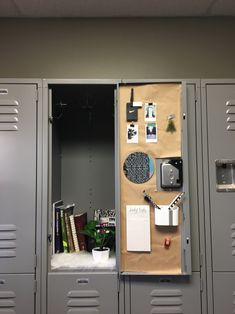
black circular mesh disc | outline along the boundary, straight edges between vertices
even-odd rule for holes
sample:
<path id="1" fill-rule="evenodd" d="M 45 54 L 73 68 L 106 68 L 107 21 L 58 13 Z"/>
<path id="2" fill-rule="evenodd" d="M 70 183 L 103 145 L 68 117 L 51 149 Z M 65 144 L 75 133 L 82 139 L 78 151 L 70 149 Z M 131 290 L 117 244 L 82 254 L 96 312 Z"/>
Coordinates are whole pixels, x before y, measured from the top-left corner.
<path id="1" fill-rule="evenodd" d="M 132 181 L 131 182 L 139 184 L 147 182 L 152 176 L 154 172 L 154 161 L 150 156 L 145 153 L 141 152 L 135 152 L 133 153 L 129 154 L 124 163 L 123 168 L 124 173 L 128 180 Z"/>

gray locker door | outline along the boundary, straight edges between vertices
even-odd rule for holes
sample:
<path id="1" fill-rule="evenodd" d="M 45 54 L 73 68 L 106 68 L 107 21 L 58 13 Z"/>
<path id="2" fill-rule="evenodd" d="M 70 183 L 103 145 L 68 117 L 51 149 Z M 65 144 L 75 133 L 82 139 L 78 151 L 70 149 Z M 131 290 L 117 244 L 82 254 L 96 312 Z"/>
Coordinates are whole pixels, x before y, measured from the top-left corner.
<path id="1" fill-rule="evenodd" d="M 228 108 L 225 103 L 232 100 L 235 102 L 235 85 L 222 85 L 216 84 L 212 85 L 206 84 L 208 124 L 208 150 L 210 197 L 211 225 L 212 243 L 213 271 L 235 271 L 235 210 L 234 206 L 235 202 L 235 192 L 217 192 L 216 187 L 216 173 L 215 160 L 224 159 L 235 159 L 235 131 L 227 131 L 228 124 L 227 120 L 228 116 L 226 112 Z M 235 123 L 230 124 L 235 127 Z M 235 106 L 233 106 L 233 110 L 235 110 Z"/>
<path id="2" fill-rule="evenodd" d="M 223 313 L 230 314 L 234 314 L 235 312 L 235 273 L 214 273 L 213 280 L 214 278 L 214 314 L 219 314 Z"/>
<path id="3" fill-rule="evenodd" d="M 0 190 L 0 273 L 31 273 L 34 271 L 35 237 L 36 175 L 36 85 L 26 85 L 8 84 L 10 85 L 1 84 L 0 89 Z"/>
<path id="4" fill-rule="evenodd" d="M 214 273 L 214 314 L 219 314 L 223 313 L 230 314 L 234 314 L 235 312 L 235 273 Z"/>
<path id="5" fill-rule="evenodd" d="M 194 273 L 190 276 L 172 277 L 148 277 L 150 278 L 142 277 L 131 277 L 131 314 L 178 314 L 182 313 L 189 314 L 197 314 L 201 313 L 200 288 L 200 273 Z"/>
<path id="6" fill-rule="evenodd" d="M 0 274 L 0 314 L 34 314 L 34 276 L 29 274 L 24 275 L 20 274 L 8 275 L 4 275 Z"/>
<path id="7" fill-rule="evenodd" d="M 107 273 L 89 274 L 84 272 L 83 274 L 49 274 L 48 283 L 48 314 L 112 314 L 118 314 L 118 292 L 117 273 Z"/>

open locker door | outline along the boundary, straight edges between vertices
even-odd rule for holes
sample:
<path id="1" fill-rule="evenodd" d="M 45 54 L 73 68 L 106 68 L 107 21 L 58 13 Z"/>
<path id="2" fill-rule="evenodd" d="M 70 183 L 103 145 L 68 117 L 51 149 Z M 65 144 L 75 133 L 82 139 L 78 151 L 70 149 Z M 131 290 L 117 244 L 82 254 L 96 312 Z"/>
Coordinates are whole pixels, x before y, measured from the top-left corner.
<path id="1" fill-rule="evenodd" d="M 185 82 L 179 81 L 146 81 L 128 81 L 119 85 L 119 165 L 120 191 L 120 270 L 122 274 L 142 274 L 179 275 L 191 273 L 191 251 L 189 205 L 187 120 L 186 87 Z"/>

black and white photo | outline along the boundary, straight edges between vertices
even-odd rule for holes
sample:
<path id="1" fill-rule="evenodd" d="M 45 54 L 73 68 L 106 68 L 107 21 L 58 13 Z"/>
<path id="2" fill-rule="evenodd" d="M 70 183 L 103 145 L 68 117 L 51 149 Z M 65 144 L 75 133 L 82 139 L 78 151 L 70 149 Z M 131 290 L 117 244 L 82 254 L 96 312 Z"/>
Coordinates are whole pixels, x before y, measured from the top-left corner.
<path id="1" fill-rule="evenodd" d="M 156 103 L 145 103 L 145 109 L 144 107 L 145 111 L 144 109 L 145 120 L 146 122 L 151 121 L 156 121 Z"/>
<path id="2" fill-rule="evenodd" d="M 132 124 L 127 124 L 127 143 L 138 143 L 138 124 L 136 124 L 130 123 Z"/>

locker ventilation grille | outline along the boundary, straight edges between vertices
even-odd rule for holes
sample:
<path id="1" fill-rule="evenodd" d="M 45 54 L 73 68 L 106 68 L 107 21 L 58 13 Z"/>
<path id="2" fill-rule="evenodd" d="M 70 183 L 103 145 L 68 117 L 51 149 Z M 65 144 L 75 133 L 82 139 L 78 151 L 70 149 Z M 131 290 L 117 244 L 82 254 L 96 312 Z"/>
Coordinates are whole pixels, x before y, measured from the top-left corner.
<path id="1" fill-rule="evenodd" d="M 15 293 L 12 291 L 0 291 L 0 313 L 9 314 L 16 314 L 15 310 L 12 308 L 15 308 L 16 304 L 15 303 Z"/>
<path id="2" fill-rule="evenodd" d="M 235 223 L 231 225 L 231 229 L 232 231 L 231 235 L 232 241 L 232 255 L 235 256 Z"/>
<path id="3" fill-rule="evenodd" d="M 18 101 L 14 100 L 2 100 L 1 98 L 0 103 L 0 131 L 17 131 L 18 129 L 18 108 L 19 104 Z"/>
<path id="4" fill-rule="evenodd" d="M 227 130 L 230 131 L 235 131 L 235 100 L 228 100 L 226 103 L 226 110 L 227 120 L 226 118 L 227 126 Z"/>
<path id="5" fill-rule="evenodd" d="M 181 306 L 183 304 L 182 299 L 182 291 L 177 289 L 171 290 L 158 290 L 156 289 L 151 292 L 151 304 L 152 308 L 150 313 L 153 314 L 179 314 L 183 313 Z"/>
<path id="6" fill-rule="evenodd" d="M 2 224 L 0 226 L 0 258 L 6 258 L 15 257 L 16 255 L 16 225 Z"/>
<path id="7" fill-rule="evenodd" d="M 99 295 L 98 291 L 94 290 L 72 290 L 74 291 L 70 291 L 67 295 L 68 299 L 67 306 L 68 307 L 67 314 L 98 314 L 100 313 L 99 308 Z"/>

